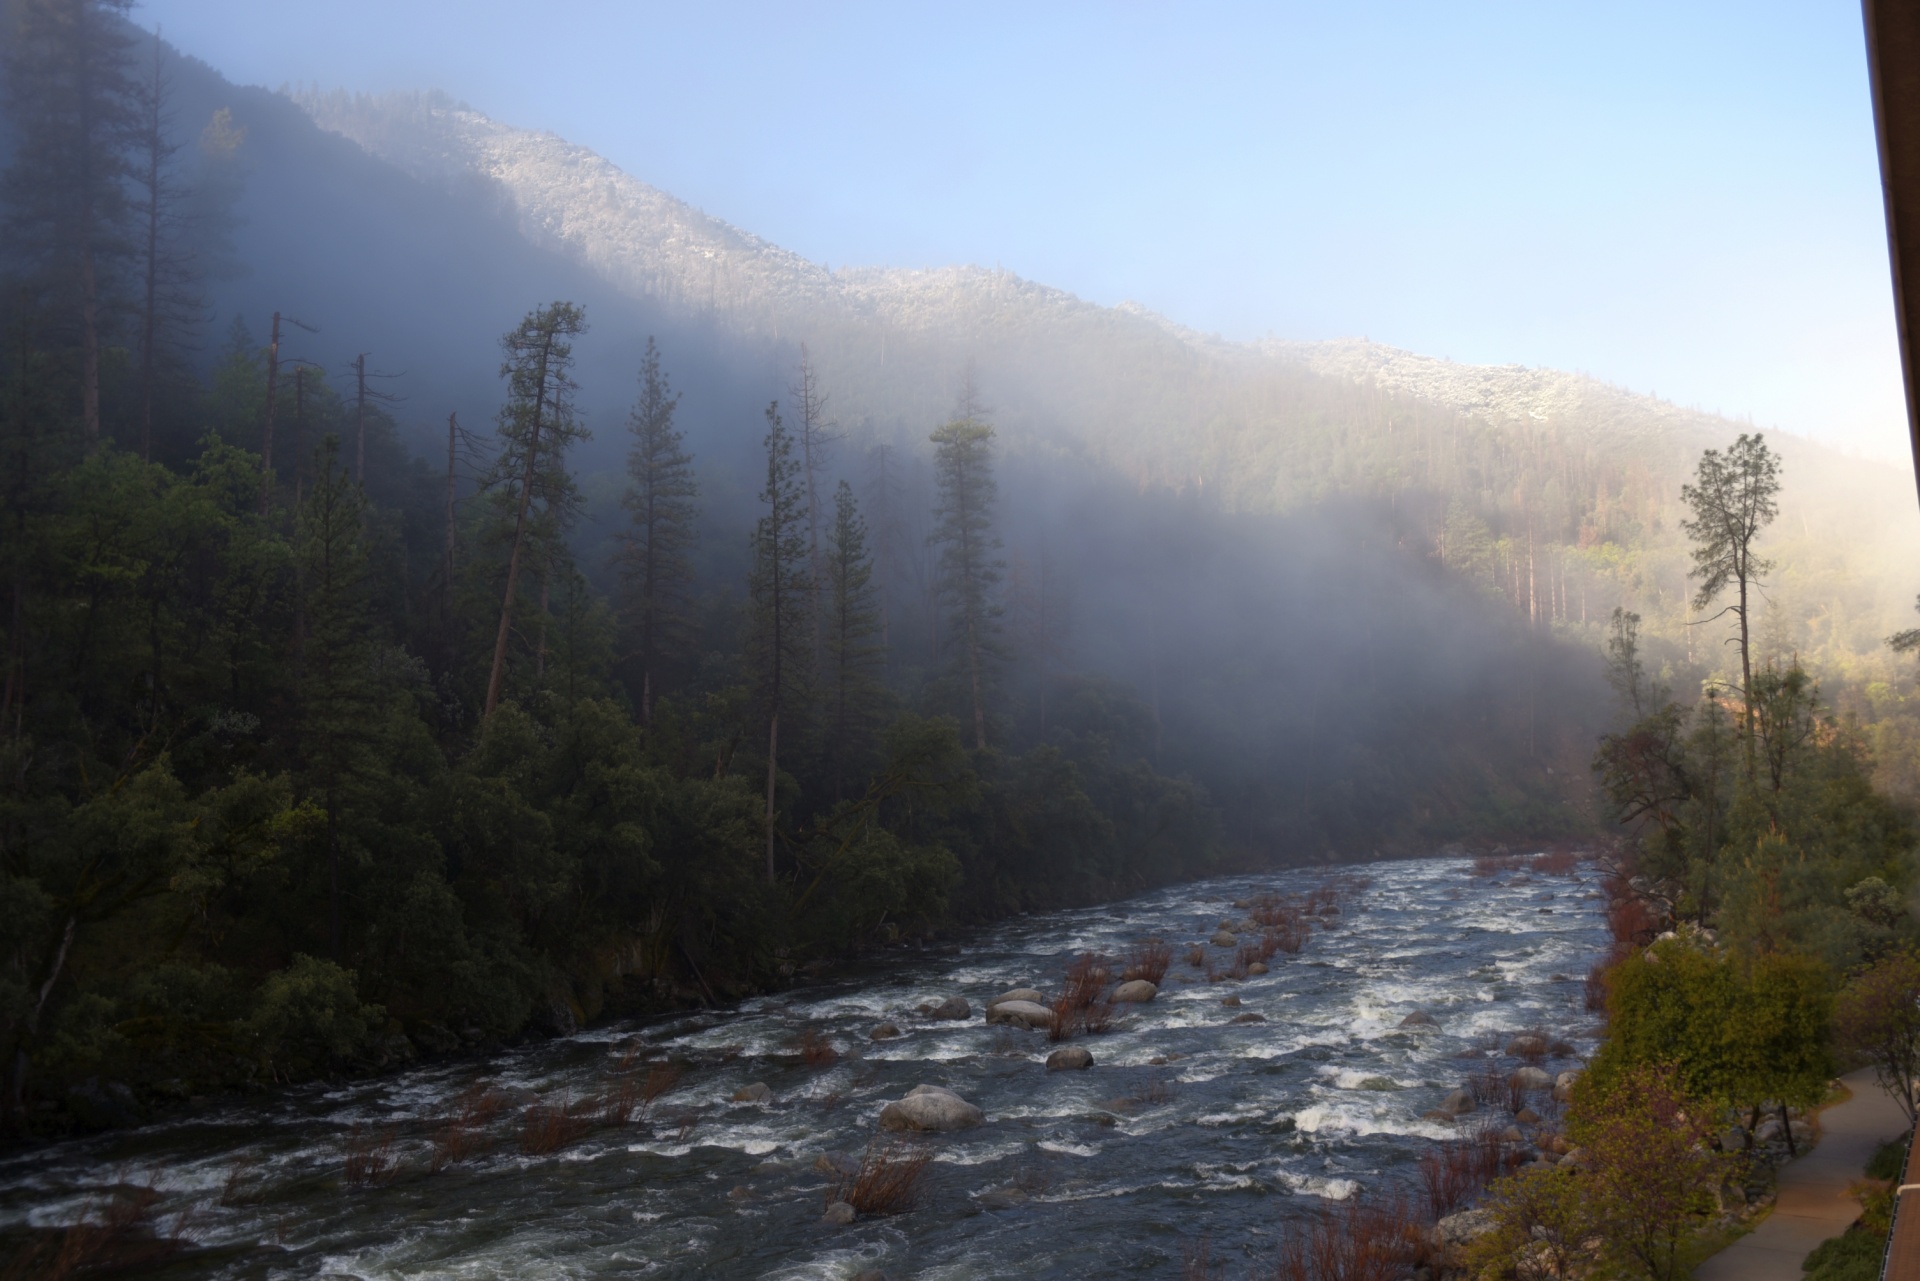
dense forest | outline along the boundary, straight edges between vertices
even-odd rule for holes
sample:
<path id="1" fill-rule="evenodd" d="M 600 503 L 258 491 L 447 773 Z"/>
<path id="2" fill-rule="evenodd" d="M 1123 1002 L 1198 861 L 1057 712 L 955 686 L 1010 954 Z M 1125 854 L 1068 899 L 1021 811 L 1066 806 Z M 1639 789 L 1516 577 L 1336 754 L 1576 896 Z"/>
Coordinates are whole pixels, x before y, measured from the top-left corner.
<path id="1" fill-rule="evenodd" d="M 22 0 L 7 6 L 4 355 L 0 357 L 4 682 L 0 684 L 0 998 L 8 1127 L 35 1129 L 98 1100 L 100 1078 L 152 1098 L 368 1066 L 663 1005 L 716 1001 L 783 982 L 834 957 L 1016 912 L 1097 899 L 1250 861 L 1349 855 L 1440 836 L 1577 826 L 1542 762 L 1578 756 L 1580 735 L 1540 707 L 1542 690 L 1583 688 L 1582 656 L 1482 613 L 1450 573 L 1378 533 L 1391 515 L 1365 506 L 1254 520 L 1064 461 L 1008 466 L 983 392 L 962 364 L 950 410 L 921 424 L 909 450 L 847 440 L 805 347 L 781 356 L 776 389 L 709 451 L 695 449 L 668 347 L 650 338 L 628 350 L 624 421 L 589 427 L 576 354 L 595 317 L 569 300 L 501 316 L 492 420 L 405 425 L 407 384 L 364 349 L 324 369 L 312 356 L 327 318 L 284 311 L 214 326 L 210 291 L 252 267 L 238 247 L 251 148 L 246 123 L 223 108 L 190 125 L 177 109 L 170 50 L 130 28 L 112 0 Z M 1146 631 L 1155 661 L 1131 686 L 1090 655 Z M 583 472 L 577 455 L 597 436 L 625 465 Z"/>

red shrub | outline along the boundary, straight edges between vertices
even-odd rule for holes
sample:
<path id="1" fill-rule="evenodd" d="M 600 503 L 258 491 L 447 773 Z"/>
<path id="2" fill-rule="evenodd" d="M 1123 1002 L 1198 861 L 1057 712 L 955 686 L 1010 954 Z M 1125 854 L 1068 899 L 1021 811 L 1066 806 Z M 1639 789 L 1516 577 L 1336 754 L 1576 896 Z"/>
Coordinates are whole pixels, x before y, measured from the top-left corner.
<path id="1" fill-rule="evenodd" d="M 396 1172 L 398 1163 L 394 1151 L 396 1131 L 391 1128 L 379 1135 L 365 1134 L 357 1124 L 352 1130 L 348 1143 L 344 1174 L 345 1182 L 350 1186 L 360 1186 L 384 1182 Z"/>
<path id="2" fill-rule="evenodd" d="M 845 1201 L 861 1214 L 888 1215 L 903 1213 L 913 1208 L 921 1197 L 920 1184 L 933 1155 L 932 1148 L 897 1138 L 877 1150 L 870 1142 L 857 1170 L 842 1177 L 829 1191 L 826 1202 Z"/>
<path id="3" fill-rule="evenodd" d="M 1400 1281 L 1425 1254 L 1423 1227 L 1412 1205 L 1398 1193 L 1390 1198 L 1366 1199 L 1356 1197 L 1312 1215 L 1304 1225 L 1291 1226 L 1283 1238 L 1274 1269 L 1267 1274 L 1276 1281 Z"/>
<path id="4" fill-rule="evenodd" d="M 1173 955 L 1171 947 L 1159 938 L 1150 938 L 1130 952 L 1123 977 L 1130 979 L 1143 979 L 1158 986 L 1163 983 L 1166 974 L 1172 963 Z"/>
<path id="5" fill-rule="evenodd" d="M 803 1063 L 811 1067 L 822 1067 L 829 1066 L 838 1061 L 840 1054 L 836 1047 L 812 1028 L 803 1030 L 799 1048 Z"/>

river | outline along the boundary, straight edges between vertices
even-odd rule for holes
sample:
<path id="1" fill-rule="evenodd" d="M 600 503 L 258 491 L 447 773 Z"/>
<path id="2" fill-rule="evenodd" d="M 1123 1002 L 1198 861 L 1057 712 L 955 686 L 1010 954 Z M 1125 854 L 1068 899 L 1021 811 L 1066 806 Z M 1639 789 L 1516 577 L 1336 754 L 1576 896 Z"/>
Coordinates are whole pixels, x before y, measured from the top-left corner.
<path id="1" fill-rule="evenodd" d="M 850 1277 L 876 1267 L 895 1279 L 1171 1277 L 1200 1242 L 1237 1269 L 1268 1254 L 1284 1227 L 1332 1200 L 1416 1186 L 1417 1159 L 1456 1127 L 1423 1117 L 1517 1031 L 1535 1026 L 1587 1053 L 1596 1027 L 1582 1009 L 1583 978 L 1607 943 L 1593 872 L 1475 875 L 1468 860 L 1435 858 L 1354 868 L 1366 882 L 1296 955 L 1275 955 L 1266 975 L 1210 982 L 1185 956 L 1256 894 L 1301 894 L 1329 879 L 1326 871 L 1293 871 L 1188 884 L 1097 908 L 1025 917 L 970 937 L 963 950 L 892 953 L 837 981 L 716 1010 L 596 1028 L 568 1038 L 346 1084 L 217 1103 L 156 1123 L 16 1153 L 0 1162 L 0 1230 L 64 1225 L 99 1208 L 115 1187 L 151 1186 L 157 1223 L 193 1245 L 146 1276 L 227 1278 Z M 1089 1071 L 1047 1072 L 1047 1036 L 983 1023 L 983 1002 L 1011 987 L 1055 988 L 1078 953 L 1121 955 L 1150 935 L 1175 944 L 1176 956 L 1157 1000 L 1124 1010 L 1113 1030 L 1077 1041 L 1096 1057 Z M 948 1087 L 985 1110 L 985 1125 L 924 1140 L 934 1151 L 914 1211 L 837 1226 L 821 1222 L 829 1179 L 816 1168 L 823 1154 L 860 1154 L 883 1104 L 921 1083 Z M 625 1126 L 600 1126 L 551 1153 L 523 1152 L 522 1113 L 532 1100 L 582 1099 L 666 1063 L 679 1079 Z M 433 1172 L 434 1133 L 478 1084 L 505 1106 L 464 1159 Z M 974 1006 L 967 1022 L 932 1021 L 917 1008 L 959 994 Z M 342 1173 L 357 1152 L 373 1178 L 353 1184 Z M 1430 1012 L 1439 1029 L 1401 1029 L 1412 1010 Z M 771 1088 L 767 1102 L 733 1101 L 751 1083 Z M 868 1040 L 882 1020 L 900 1026 L 897 1040 Z M 809 1064 L 799 1050 L 809 1031 L 817 1048 Z"/>

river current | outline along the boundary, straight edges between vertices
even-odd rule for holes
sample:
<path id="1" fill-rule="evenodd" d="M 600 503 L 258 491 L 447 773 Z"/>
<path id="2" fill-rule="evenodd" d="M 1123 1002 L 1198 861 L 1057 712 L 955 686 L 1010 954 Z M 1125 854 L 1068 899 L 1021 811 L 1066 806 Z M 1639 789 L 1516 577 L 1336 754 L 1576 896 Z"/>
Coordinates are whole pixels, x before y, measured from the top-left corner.
<path id="1" fill-rule="evenodd" d="M 962 950 L 894 953 L 841 980 L 716 1010 L 596 1028 L 573 1037 L 352 1083 L 214 1104 L 144 1127 L 64 1142 L 0 1160 L 0 1228 L 62 1225 L 95 1211 L 116 1186 L 152 1186 L 157 1223 L 193 1243 L 151 1276 L 235 1278 L 851 1277 L 868 1268 L 923 1279 L 1179 1276 L 1183 1255 L 1205 1240 L 1214 1259 L 1255 1262 L 1270 1254 L 1285 1226 L 1333 1200 L 1417 1187 L 1417 1160 L 1456 1127 L 1423 1117 L 1520 1029 L 1539 1028 L 1568 1043 L 1555 1071 L 1591 1049 L 1594 1027 L 1582 1009 L 1582 978 L 1607 944 L 1593 873 L 1474 875 L 1466 859 L 1427 859 L 1356 868 L 1368 880 L 1295 956 L 1275 955 L 1266 975 L 1210 982 L 1184 955 L 1256 894 L 1300 894 L 1329 879 L 1325 871 L 1293 871 L 1184 885 L 1098 908 L 1025 917 L 969 938 Z M 1176 956 L 1157 1000 L 1123 1010 L 1113 1030 L 1073 1042 L 1093 1051 L 1091 1070 L 1047 1072 L 1047 1035 L 983 1023 L 985 1000 L 1017 986 L 1055 991 L 1075 954 L 1121 955 L 1150 935 L 1174 944 Z M 863 1152 L 883 1105 L 921 1083 L 948 1087 L 985 1110 L 983 1126 L 924 1139 L 934 1152 L 914 1211 L 837 1226 L 821 1221 L 829 1183 L 819 1158 Z M 584 1099 L 646 1062 L 677 1064 L 682 1075 L 643 1115 L 538 1156 L 523 1152 L 519 1119 L 531 1100 Z M 433 1173 L 433 1132 L 481 1081 L 510 1103 L 491 1124 L 492 1145 Z M 933 1021 L 918 1010 L 955 994 L 973 1004 L 967 1022 Z M 381 1143 L 373 1182 L 342 1177 L 350 1155 Z M 1431 1013 L 1439 1029 L 1402 1029 L 1413 1010 Z M 753 1082 L 772 1090 L 768 1101 L 734 1101 Z M 900 1026 L 898 1039 L 868 1040 L 883 1020 Z"/>

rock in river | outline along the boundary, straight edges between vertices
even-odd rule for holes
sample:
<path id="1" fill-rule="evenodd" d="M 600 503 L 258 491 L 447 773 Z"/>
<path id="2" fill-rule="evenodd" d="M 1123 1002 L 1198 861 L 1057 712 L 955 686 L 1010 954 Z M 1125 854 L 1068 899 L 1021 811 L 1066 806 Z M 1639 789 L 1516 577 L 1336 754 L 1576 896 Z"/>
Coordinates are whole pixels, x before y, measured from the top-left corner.
<path id="1" fill-rule="evenodd" d="M 1454 1116 L 1462 1115 L 1476 1110 L 1476 1104 L 1471 1095 L 1464 1089 L 1457 1089 L 1446 1097 L 1438 1109 Z"/>
<path id="2" fill-rule="evenodd" d="M 1014 1001 L 1023 1001 L 1038 1004 L 1045 1004 L 1044 994 L 1036 989 L 1026 988 L 1015 988 L 988 1002 L 987 1008 L 990 1012 L 997 1005 Z"/>
<path id="3" fill-rule="evenodd" d="M 1538 1067 L 1524 1066 L 1512 1072 L 1510 1079 L 1515 1086 L 1524 1090 L 1545 1090 L 1553 1085 L 1554 1079 L 1550 1074 Z"/>
<path id="4" fill-rule="evenodd" d="M 1210 941 L 1212 946 L 1225 948 L 1237 946 L 1237 936 L 1226 929 L 1222 929 L 1215 932 Z"/>
<path id="5" fill-rule="evenodd" d="M 1048 1057 L 1045 1065 L 1049 1071 L 1086 1069 L 1091 1067 L 1094 1060 L 1090 1051 L 1081 1046 L 1067 1046 L 1054 1051 Z"/>
<path id="6" fill-rule="evenodd" d="M 1157 994 L 1157 987 L 1152 982 L 1142 979 L 1137 979 L 1120 984 L 1113 994 L 1113 1001 L 1120 1002 L 1138 1003 L 1152 1001 Z"/>
<path id="7" fill-rule="evenodd" d="M 971 1006 L 966 1000 L 958 996 L 950 996 L 933 1007 L 929 1012 L 929 1017 L 944 1020 L 965 1020 L 971 1018 Z"/>
<path id="8" fill-rule="evenodd" d="M 998 1003 L 988 1008 L 987 1019 L 988 1023 L 1001 1023 L 1029 1029 L 1050 1028 L 1055 1020 L 1052 1010 L 1046 1006 L 1035 1002 L 1023 1000 L 1011 1000 Z"/>
<path id="9" fill-rule="evenodd" d="M 951 1131 L 979 1126 L 985 1118 L 982 1110 L 946 1088 L 922 1084 L 915 1087 L 902 1099 L 888 1103 L 881 1111 L 879 1121 L 882 1128 L 891 1130 Z"/>
<path id="10" fill-rule="evenodd" d="M 870 1034 L 870 1039 L 877 1041 L 898 1038 L 901 1034 L 901 1030 L 894 1024 L 890 1022 L 885 1022 L 873 1028 Z"/>
<path id="11" fill-rule="evenodd" d="M 732 1101 L 739 1102 L 765 1103 L 772 1101 L 772 1093 L 769 1087 L 763 1082 L 754 1082 L 736 1091 L 732 1096 Z"/>
<path id="12" fill-rule="evenodd" d="M 1438 1028 L 1438 1021 L 1430 1014 L 1421 1010 L 1415 1010 L 1404 1017 L 1398 1025 L 1401 1029 L 1418 1028 Z"/>
<path id="13" fill-rule="evenodd" d="M 823 1221 L 830 1224 L 843 1226 L 852 1224 L 855 1220 L 857 1212 L 852 1205 L 844 1201 L 834 1201 L 827 1209 L 823 1217 Z"/>

